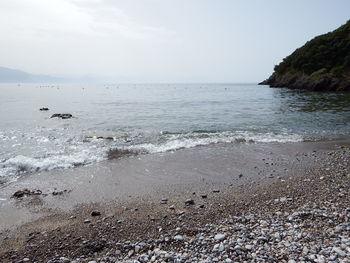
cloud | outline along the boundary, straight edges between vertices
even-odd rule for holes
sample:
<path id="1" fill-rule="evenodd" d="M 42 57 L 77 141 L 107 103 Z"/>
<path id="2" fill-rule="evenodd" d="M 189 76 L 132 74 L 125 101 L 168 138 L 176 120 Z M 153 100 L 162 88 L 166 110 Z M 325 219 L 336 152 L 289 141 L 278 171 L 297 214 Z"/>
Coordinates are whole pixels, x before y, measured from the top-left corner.
<path id="1" fill-rule="evenodd" d="M 172 36 L 174 33 L 162 27 L 153 26 L 138 22 L 136 19 L 129 15 L 115 4 L 108 1 L 100 0 L 92 0 L 88 1 L 76 0 L 69 1 L 76 6 L 81 12 L 89 16 L 90 20 L 89 27 L 97 34 L 103 34 L 108 35 L 119 34 L 127 38 L 134 39 L 146 39 L 158 37 L 159 38 Z"/>
<path id="2" fill-rule="evenodd" d="M 155 40 L 166 40 L 173 37 L 175 33 L 163 27 L 149 25 L 137 20 L 116 5 L 104 0 L 35 0 L 2 0 L 0 4 L 0 32 L 9 36 L 20 38 L 39 38 L 64 36 L 68 37 L 77 35 L 99 37 L 121 37 L 136 40 L 150 39 Z"/>
<path id="3" fill-rule="evenodd" d="M 94 0 L 0 0 L 0 40 L 2 44 L 0 51 L 1 62 L 3 66 L 21 69 L 33 73 L 37 73 L 69 75 L 90 73 L 100 75 L 129 75 L 138 70 L 144 74 L 156 65 L 157 61 L 164 57 L 166 50 L 173 45 L 177 45 L 179 37 L 175 32 L 163 26 L 153 25 L 147 12 L 143 16 L 137 15 L 134 8 L 121 6 L 117 1 Z"/>

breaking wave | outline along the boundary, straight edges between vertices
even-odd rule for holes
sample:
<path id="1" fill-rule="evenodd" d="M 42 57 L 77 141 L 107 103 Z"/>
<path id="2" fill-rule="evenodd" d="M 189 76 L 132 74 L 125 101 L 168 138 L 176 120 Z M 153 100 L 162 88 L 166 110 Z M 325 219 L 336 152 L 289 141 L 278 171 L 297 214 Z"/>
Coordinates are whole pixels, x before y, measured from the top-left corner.
<path id="1" fill-rule="evenodd" d="M 131 147 L 127 148 L 135 151 L 140 151 L 148 153 L 158 153 L 177 150 L 187 148 L 192 148 L 198 146 L 203 146 L 212 144 L 223 143 L 250 143 L 259 142 L 266 143 L 277 142 L 281 143 L 292 142 L 298 142 L 303 141 L 303 137 L 298 135 L 280 134 L 281 135 L 271 134 L 264 134 L 256 135 L 243 132 L 239 133 L 224 132 L 220 133 L 215 132 L 211 133 L 205 132 L 203 133 L 177 134 L 173 134 L 165 133 L 166 139 L 164 143 L 157 144 L 151 143 L 145 143 L 129 146 Z"/>
<path id="2" fill-rule="evenodd" d="M 78 166 L 87 165 L 109 159 L 115 159 L 138 154 L 148 154 L 159 153 L 200 146 L 222 143 L 268 143 L 275 142 L 282 143 L 303 141 L 303 136 L 292 134 L 276 134 L 270 133 L 260 134 L 256 134 L 245 132 L 211 132 L 200 131 L 196 132 L 183 134 L 179 133 L 175 133 L 163 132 L 150 142 L 137 142 L 130 138 L 122 144 L 120 141 L 108 140 L 104 143 L 96 143 L 96 139 L 88 142 L 82 143 L 72 152 L 46 154 L 45 156 L 34 157 L 19 155 L 0 161 L 0 178 L 11 176 L 17 176 L 25 173 L 45 171 L 49 171 L 55 169 L 66 169 L 73 168 Z"/>

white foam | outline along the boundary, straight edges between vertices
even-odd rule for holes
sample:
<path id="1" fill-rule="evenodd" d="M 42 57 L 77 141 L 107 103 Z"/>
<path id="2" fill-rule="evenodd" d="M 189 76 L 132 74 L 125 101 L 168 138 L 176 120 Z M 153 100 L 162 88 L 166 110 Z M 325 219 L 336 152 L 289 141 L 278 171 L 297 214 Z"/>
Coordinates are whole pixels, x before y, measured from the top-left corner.
<path id="1" fill-rule="evenodd" d="M 95 148 L 94 151 L 93 151 L 87 149 L 65 155 L 55 155 L 47 157 L 37 158 L 19 155 L 15 157 L 9 159 L 1 163 L 2 169 L 0 169 L 0 177 L 5 176 L 18 175 L 19 173 L 40 171 L 44 171 L 56 169 L 62 169 L 72 168 L 79 165 L 84 165 L 93 163 L 101 161 L 106 159 L 106 155 L 105 151 L 97 151 Z"/>
<path id="2" fill-rule="evenodd" d="M 128 147 L 129 150 L 140 151 L 151 153 L 159 153 L 163 152 L 172 151 L 185 148 L 192 148 L 197 146 L 201 146 L 220 143 L 251 142 L 249 141 L 256 142 L 270 143 L 273 142 L 283 143 L 290 142 L 298 142 L 303 141 L 303 137 L 299 135 L 291 134 L 281 134 L 277 135 L 272 133 L 258 134 L 253 134 L 245 132 L 237 132 L 233 133 L 227 132 L 221 133 L 198 133 L 181 135 L 168 135 L 165 143 L 160 144 L 156 144 L 148 143 L 135 145 Z"/>
<path id="3" fill-rule="evenodd" d="M 46 143 L 50 141 L 48 138 L 44 137 L 41 137 L 37 139 L 37 142 L 40 143 Z"/>
<path id="4" fill-rule="evenodd" d="M 87 143 L 80 143 L 76 142 L 68 146 L 61 148 L 56 151 L 52 151 L 44 156 L 35 157 L 19 155 L 0 162 L 0 177 L 18 175 L 22 173 L 31 172 L 46 171 L 56 169 L 66 169 L 75 167 L 79 165 L 85 165 L 106 160 L 108 156 L 109 151 L 114 148 L 138 152 L 149 153 L 159 153 L 173 151 L 181 149 L 220 143 L 257 142 L 269 143 L 274 142 L 282 143 L 303 141 L 303 137 L 295 134 L 275 134 L 271 133 L 257 134 L 246 132 L 223 132 L 219 133 L 201 133 L 173 134 L 161 135 L 158 139 L 162 142 L 136 144 L 128 146 L 119 144 L 115 142 L 107 143 L 109 142 Z M 45 142 L 45 137 L 38 140 Z"/>

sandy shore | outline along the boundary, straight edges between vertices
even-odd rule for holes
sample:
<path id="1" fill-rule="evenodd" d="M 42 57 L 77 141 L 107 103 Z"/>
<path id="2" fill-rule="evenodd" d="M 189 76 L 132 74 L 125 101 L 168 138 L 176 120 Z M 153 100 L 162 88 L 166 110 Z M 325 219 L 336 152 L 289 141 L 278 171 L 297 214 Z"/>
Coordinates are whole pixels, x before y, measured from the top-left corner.
<path id="1" fill-rule="evenodd" d="M 350 253 L 349 242 L 349 210 L 350 153 L 347 141 L 316 143 L 217 145 L 155 155 L 146 155 L 105 162 L 89 167 L 82 167 L 68 171 L 56 171 L 30 175 L 1 189 L 0 238 L 0 262 L 54 262 L 115 262 L 136 260 L 146 262 L 290 262 L 348 262 Z M 27 196 L 19 199 L 8 198 L 16 191 L 23 188 L 40 189 L 43 194 Z M 98 212 L 96 216 L 90 215 L 94 211 Z"/>

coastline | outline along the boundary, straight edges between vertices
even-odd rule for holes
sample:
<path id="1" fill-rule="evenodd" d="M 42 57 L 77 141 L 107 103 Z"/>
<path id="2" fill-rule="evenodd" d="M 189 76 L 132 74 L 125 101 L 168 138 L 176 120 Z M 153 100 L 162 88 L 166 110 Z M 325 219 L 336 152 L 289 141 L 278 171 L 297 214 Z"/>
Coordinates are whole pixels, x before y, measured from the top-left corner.
<path id="1" fill-rule="evenodd" d="M 329 76 L 319 77 L 319 79 L 315 79 L 310 76 L 303 73 L 291 73 L 281 74 L 273 73 L 269 78 L 259 83 L 259 85 L 267 85 L 273 88 L 287 88 L 292 89 L 312 91 L 335 92 L 348 92 L 350 88 L 349 84 L 349 80 L 347 78 L 339 79 L 334 76 Z"/>
<path id="2" fill-rule="evenodd" d="M 189 244 L 206 224 L 211 224 L 215 227 L 202 233 L 212 234 L 213 228 L 220 232 L 222 227 L 226 229 L 226 241 L 235 235 L 229 231 L 231 226 L 238 224 L 231 218 L 252 215 L 264 217 L 270 215 L 272 219 L 288 219 L 287 213 L 291 214 L 299 209 L 312 208 L 314 204 L 328 207 L 327 202 L 335 203 L 340 208 L 349 206 L 348 190 L 345 186 L 350 182 L 349 159 L 349 139 L 344 141 L 291 143 L 283 144 L 250 144 L 230 145 L 222 144 L 181 150 L 171 153 L 151 155 L 142 155 L 106 162 L 89 167 L 81 167 L 67 171 L 54 171 L 31 175 L 3 188 L 0 197 L 7 197 L 15 191 L 23 188 L 40 189 L 45 195 L 24 197 L 21 201 L 10 199 L 1 205 L 0 259 L 4 262 L 15 262 L 27 258 L 32 262 L 45 262 L 51 259 L 55 262 L 70 262 L 76 260 L 83 262 L 106 256 L 114 257 L 103 262 L 111 262 L 136 259 L 142 254 L 147 252 L 143 249 L 135 249 L 135 243 L 151 239 L 155 242 L 152 247 L 168 250 L 175 255 Z M 218 261 L 240 256 L 226 244 L 224 240 L 217 240 L 210 244 L 210 255 L 222 254 L 230 255 Z M 220 251 L 211 251 L 213 245 L 223 243 L 224 249 Z M 89 214 L 95 210 L 101 211 L 101 216 L 93 217 Z M 187 199 L 194 200 L 194 205 L 185 205 Z M 182 236 L 183 240 L 172 240 L 175 235 Z M 63 194 L 51 195 L 54 191 L 59 192 L 66 190 Z M 60 259 L 56 255 L 67 258 L 72 261 Z M 226 220 L 232 223 L 221 223 Z M 347 258 L 350 252 L 345 252 Z"/>

